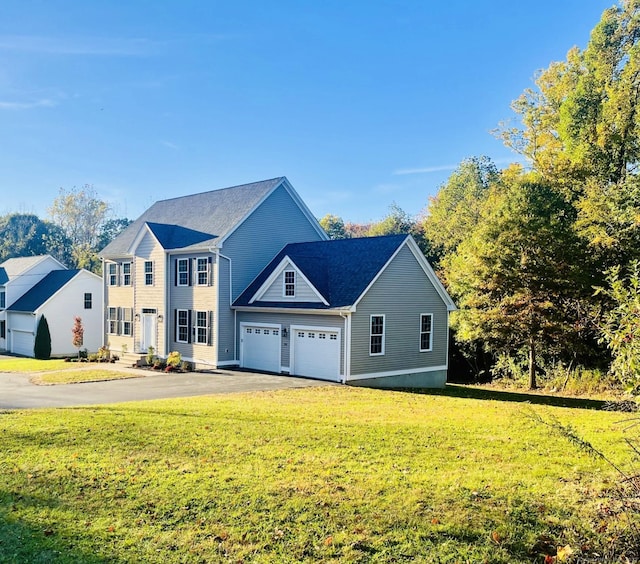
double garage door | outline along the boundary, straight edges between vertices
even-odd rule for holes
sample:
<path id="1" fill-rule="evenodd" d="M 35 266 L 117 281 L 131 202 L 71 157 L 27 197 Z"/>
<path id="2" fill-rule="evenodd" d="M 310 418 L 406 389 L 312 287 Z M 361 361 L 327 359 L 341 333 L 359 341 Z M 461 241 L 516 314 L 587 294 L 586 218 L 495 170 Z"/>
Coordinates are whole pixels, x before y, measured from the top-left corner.
<path id="1" fill-rule="evenodd" d="M 332 381 L 340 381 L 340 332 L 334 328 L 320 328 L 291 326 L 288 336 L 290 375 L 303 376 Z M 242 367 L 271 372 L 281 372 L 282 331 L 279 325 L 241 324 L 241 363 Z"/>

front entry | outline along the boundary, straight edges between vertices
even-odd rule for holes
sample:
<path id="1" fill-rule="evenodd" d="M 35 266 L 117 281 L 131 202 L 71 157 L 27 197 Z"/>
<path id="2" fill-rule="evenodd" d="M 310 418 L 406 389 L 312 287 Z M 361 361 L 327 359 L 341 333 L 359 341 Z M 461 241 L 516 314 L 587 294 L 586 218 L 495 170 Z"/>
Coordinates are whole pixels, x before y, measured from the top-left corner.
<path id="1" fill-rule="evenodd" d="M 151 346 L 157 353 L 157 345 L 156 341 L 157 335 L 157 313 L 145 313 L 143 309 L 141 320 L 141 325 L 142 329 L 141 333 L 141 352 L 147 352 Z"/>

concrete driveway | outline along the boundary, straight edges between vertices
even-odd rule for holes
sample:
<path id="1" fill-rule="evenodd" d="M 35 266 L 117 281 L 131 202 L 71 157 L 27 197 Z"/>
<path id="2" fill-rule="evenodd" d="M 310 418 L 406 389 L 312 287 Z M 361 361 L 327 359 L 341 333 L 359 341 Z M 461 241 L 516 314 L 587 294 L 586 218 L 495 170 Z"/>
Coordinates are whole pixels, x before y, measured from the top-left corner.
<path id="1" fill-rule="evenodd" d="M 30 382 L 31 374 L 0 373 L 0 410 L 14 409 L 64 407 L 97 404 L 101 404 L 226 393 L 247 392 L 330 385 L 332 383 L 302 378 L 227 370 L 218 370 L 208 373 L 167 374 L 150 371 L 142 371 L 114 366 L 113 369 L 122 372 L 132 371 L 132 375 L 139 375 L 143 373 L 144 377 L 120 380 L 47 386 L 35 385 Z"/>

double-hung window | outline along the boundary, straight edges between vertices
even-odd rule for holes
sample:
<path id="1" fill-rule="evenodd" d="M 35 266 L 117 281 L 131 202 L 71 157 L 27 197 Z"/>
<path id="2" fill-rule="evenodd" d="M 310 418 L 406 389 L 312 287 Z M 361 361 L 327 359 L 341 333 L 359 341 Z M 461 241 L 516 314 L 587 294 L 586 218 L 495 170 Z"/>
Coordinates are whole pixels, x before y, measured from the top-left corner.
<path id="1" fill-rule="evenodd" d="M 84 309 L 92 309 L 92 293 L 84 293 Z"/>
<path id="2" fill-rule="evenodd" d="M 5 309 L 6 307 L 6 293 L 3 289 L 3 291 L 0 291 L 0 309 Z"/>
<path id="3" fill-rule="evenodd" d="M 208 311 L 196 311 L 196 343 L 201 344 L 207 344 L 208 338 Z"/>
<path id="4" fill-rule="evenodd" d="M 177 286 L 189 286 L 189 259 L 186 258 L 182 259 L 177 259 Z"/>
<path id="5" fill-rule="evenodd" d="M 384 355 L 385 351 L 385 315 L 370 315 L 370 356 Z"/>
<path id="6" fill-rule="evenodd" d="M 131 286 L 131 271 L 132 263 L 127 262 L 121 264 L 122 272 L 122 286 Z"/>
<path id="7" fill-rule="evenodd" d="M 133 312 L 132 308 L 123 308 L 122 313 L 122 329 L 121 334 L 127 336 L 132 336 L 132 326 Z"/>
<path id="8" fill-rule="evenodd" d="M 288 270 L 284 272 L 284 284 L 283 293 L 284 297 L 295 297 L 296 276 L 296 272 L 292 270 Z"/>
<path id="9" fill-rule="evenodd" d="M 178 342 L 185 343 L 189 342 L 189 317 L 188 310 L 177 310 L 176 327 L 176 341 Z"/>
<path id="10" fill-rule="evenodd" d="M 5 339 L 6 337 L 6 322 L 7 321 L 3 320 L 1 321 L 0 322 L 0 338 Z"/>
<path id="11" fill-rule="evenodd" d="M 109 285 L 111 286 L 115 286 L 118 284 L 117 275 L 117 264 L 115 263 L 109 263 L 108 266 L 108 275 Z"/>
<path id="12" fill-rule="evenodd" d="M 114 307 L 108 307 L 108 330 L 109 334 L 118 334 L 118 308 Z"/>
<path id="13" fill-rule="evenodd" d="M 154 285 L 153 268 L 153 261 L 144 261 L 144 275 L 145 285 L 150 286 Z"/>
<path id="14" fill-rule="evenodd" d="M 209 281 L 209 265 L 208 260 L 205 256 L 205 258 L 197 258 L 197 262 L 196 266 L 197 272 L 197 285 L 208 285 Z"/>
<path id="15" fill-rule="evenodd" d="M 432 350 L 432 346 L 433 330 L 432 332 L 433 314 L 421 314 L 420 319 L 420 352 L 427 352 Z"/>

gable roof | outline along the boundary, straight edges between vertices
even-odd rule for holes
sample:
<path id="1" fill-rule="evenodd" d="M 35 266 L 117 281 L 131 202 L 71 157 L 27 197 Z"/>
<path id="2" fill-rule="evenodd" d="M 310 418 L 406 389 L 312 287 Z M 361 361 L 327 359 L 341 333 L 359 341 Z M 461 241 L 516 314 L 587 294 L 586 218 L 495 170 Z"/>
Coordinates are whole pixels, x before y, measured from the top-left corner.
<path id="1" fill-rule="evenodd" d="M 353 305 L 372 282 L 399 248 L 407 239 L 406 234 L 385 236 L 288 244 L 280 252 L 240 296 L 236 300 L 233 305 L 238 307 L 246 306 L 327 309 L 346 308 Z M 294 263 L 323 297 L 327 300 L 328 306 L 322 303 L 278 302 L 250 302 L 272 273 L 287 256 Z"/>
<path id="2" fill-rule="evenodd" d="M 162 246 L 166 249 L 200 249 L 210 247 L 218 243 L 234 230 L 237 225 L 265 198 L 278 186 L 287 183 L 285 176 L 273 179 L 159 201 L 154 204 L 101 251 L 100 255 L 107 257 L 127 256 L 142 227 L 147 224 Z"/>
<path id="3" fill-rule="evenodd" d="M 20 275 L 48 257 L 50 255 L 36 255 L 38 256 L 20 257 L 10 258 L 0 264 L 8 281 L 13 278 Z"/>
<path id="4" fill-rule="evenodd" d="M 10 306 L 7 309 L 11 311 L 26 312 L 34 312 L 48 300 L 82 270 L 74 270 L 55 270 L 50 272 L 39 282 Z"/>
<path id="5" fill-rule="evenodd" d="M 9 278 L 6 271 L 3 267 L 0 266 L 0 285 L 2 285 L 6 284 L 9 280 Z"/>

